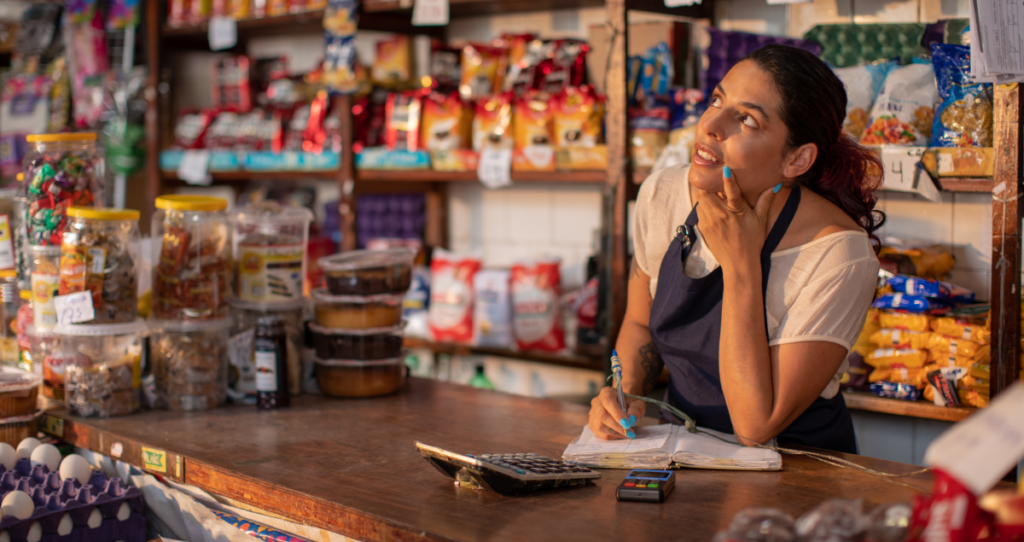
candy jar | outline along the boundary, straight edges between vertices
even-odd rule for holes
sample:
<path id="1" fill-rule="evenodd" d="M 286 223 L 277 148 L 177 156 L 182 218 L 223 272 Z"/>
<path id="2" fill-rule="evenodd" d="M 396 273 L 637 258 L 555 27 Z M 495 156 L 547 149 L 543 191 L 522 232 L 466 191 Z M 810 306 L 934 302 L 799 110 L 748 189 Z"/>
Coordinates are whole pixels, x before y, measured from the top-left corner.
<path id="1" fill-rule="evenodd" d="M 199 322 L 165 323 L 159 331 L 155 331 L 150 340 L 150 350 L 158 406 L 171 410 L 186 411 L 197 411 L 211 409 L 225 402 L 227 389 L 228 353 L 229 332 L 233 322 L 229 318 Z"/>
<path id="2" fill-rule="evenodd" d="M 69 207 L 67 211 L 67 225 L 63 235 L 60 256 L 59 296 L 88 290 L 92 292 L 92 299 L 95 318 L 81 323 L 99 324 L 132 322 L 137 317 L 138 279 L 139 212 L 134 210 Z"/>
<path id="3" fill-rule="evenodd" d="M 242 208 L 233 214 L 233 253 L 235 265 L 235 279 L 236 299 L 263 308 L 272 309 L 293 303 L 303 298 L 309 223 L 313 220 L 313 213 L 307 208 L 282 207 L 275 202 L 269 201 Z"/>
<path id="4" fill-rule="evenodd" d="M 144 320 L 137 319 L 128 323 L 56 326 L 55 331 L 60 337 L 60 349 L 47 357 L 44 363 L 44 371 L 54 374 L 58 368 L 62 369 L 65 389 L 64 398 L 68 410 L 73 414 L 86 417 L 106 417 L 134 413 L 140 406 L 141 364 L 142 344 L 148 328 Z"/>
<path id="5" fill-rule="evenodd" d="M 226 318 L 229 313 L 228 299 L 230 294 L 231 260 L 230 230 L 225 212 L 227 202 L 220 198 L 185 195 L 160 196 L 155 200 L 156 211 L 152 219 L 151 231 L 154 240 L 152 257 L 154 262 L 152 274 L 153 294 L 152 319 L 165 321 L 188 321 Z"/>
<path id="6" fill-rule="evenodd" d="M 28 242 L 32 245 L 60 245 L 67 222 L 67 209 L 72 206 L 85 207 L 94 206 L 102 197 L 102 184 L 104 165 L 102 157 L 95 149 L 96 133 L 67 133 L 63 134 L 38 134 L 25 136 L 30 148 L 23 162 L 25 192 L 27 209 L 25 219 Z"/>

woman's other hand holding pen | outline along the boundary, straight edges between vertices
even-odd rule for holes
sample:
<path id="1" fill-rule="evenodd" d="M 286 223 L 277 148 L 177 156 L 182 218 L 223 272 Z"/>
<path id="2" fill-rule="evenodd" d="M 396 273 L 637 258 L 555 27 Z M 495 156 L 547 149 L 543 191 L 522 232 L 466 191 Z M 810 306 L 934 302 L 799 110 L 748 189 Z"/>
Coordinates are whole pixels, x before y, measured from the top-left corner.
<path id="1" fill-rule="evenodd" d="M 606 439 L 636 438 L 634 428 L 637 422 L 644 416 L 647 406 L 646 402 L 628 397 L 625 398 L 626 412 L 623 411 L 619 404 L 617 392 L 615 387 L 609 386 L 602 389 L 598 395 L 592 401 L 592 406 L 589 419 L 589 427 L 596 436 Z M 629 394 L 634 392 L 627 387 L 623 390 Z"/>

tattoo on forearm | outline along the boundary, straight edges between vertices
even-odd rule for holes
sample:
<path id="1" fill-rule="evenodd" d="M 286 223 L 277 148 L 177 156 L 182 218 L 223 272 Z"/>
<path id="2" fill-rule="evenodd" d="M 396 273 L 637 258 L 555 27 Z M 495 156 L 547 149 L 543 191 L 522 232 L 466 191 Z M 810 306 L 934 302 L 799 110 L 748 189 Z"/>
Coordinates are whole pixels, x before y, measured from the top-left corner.
<path id="1" fill-rule="evenodd" d="M 652 341 L 640 348 L 639 352 L 641 360 L 641 367 L 644 372 L 643 387 L 644 394 L 649 394 L 654 388 L 664 368 L 664 362 Z"/>

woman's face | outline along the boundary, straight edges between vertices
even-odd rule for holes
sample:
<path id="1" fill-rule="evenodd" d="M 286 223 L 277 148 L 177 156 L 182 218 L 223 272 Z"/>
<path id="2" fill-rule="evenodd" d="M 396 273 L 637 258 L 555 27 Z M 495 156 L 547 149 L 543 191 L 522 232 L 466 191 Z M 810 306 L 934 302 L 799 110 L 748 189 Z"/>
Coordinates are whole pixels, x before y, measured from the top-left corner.
<path id="1" fill-rule="evenodd" d="M 722 168 L 727 165 L 732 169 L 746 200 L 753 201 L 766 189 L 786 180 L 784 173 L 784 150 L 789 131 L 780 116 L 781 98 L 768 74 L 751 61 L 742 61 L 731 69 L 712 94 L 708 108 L 697 125 L 695 147 L 688 179 L 693 186 L 709 192 L 723 192 Z"/>

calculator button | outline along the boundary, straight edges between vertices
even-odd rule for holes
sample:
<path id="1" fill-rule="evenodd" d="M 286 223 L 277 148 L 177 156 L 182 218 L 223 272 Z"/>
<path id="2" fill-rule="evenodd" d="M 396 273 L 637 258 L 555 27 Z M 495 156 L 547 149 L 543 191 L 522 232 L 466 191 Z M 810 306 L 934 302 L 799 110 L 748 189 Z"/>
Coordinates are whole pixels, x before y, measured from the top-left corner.
<path id="1" fill-rule="evenodd" d="M 651 483 L 646 485 L 648 486 L 646 487 L 651 488 L 657 488 L 658 486 L 658 484 L 656 483 Z"/>
<path id="2" fill-rule="evenodd" d="M 526 473 L 526 471 L 521 469 L 517 469 L 514 471 L 518 474 L 525 475 Z"/>
<path id="3" fill-rule="evenodd" d="M 624 484 L 624 487 L 631 487 L 629 488 L 635 487 L 635 484 L 632 482 L 628 482 Z"/>

